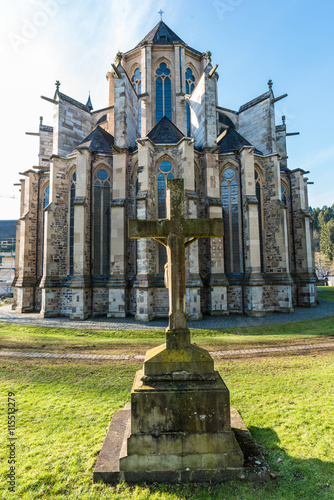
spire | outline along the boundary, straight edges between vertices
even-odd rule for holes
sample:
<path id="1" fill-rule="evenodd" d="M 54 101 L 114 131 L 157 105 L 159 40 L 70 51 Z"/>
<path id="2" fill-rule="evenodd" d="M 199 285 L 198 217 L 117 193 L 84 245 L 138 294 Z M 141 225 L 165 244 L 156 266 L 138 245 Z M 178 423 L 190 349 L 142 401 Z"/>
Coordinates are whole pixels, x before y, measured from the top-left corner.
<path id="1" fill-rule="evenodd" d="M 89 90 L 89 95 L 86 105 L 90 112 L 91 110 L 92 112 L 93 108 L 90 95 L 90 91 Z"/>
<path id="2" fill-rule="evenodd" d="M 146 42 L 151 42 L 154 44 L 168 44 L 173 45 L 174 42 L 180 43 L 184 43 L 182 39 L 176 34 L 161 20 L 146 36 L 137 46 L 139 46 Z"/>
<path id="3" fill-rule="evenodd" d="M 58 79 L 55 83 L 56 89 L 54 97 L 55 100 L 57 97 L 59 92 L 59 88 L 61 84 L 59 80 Z"/>

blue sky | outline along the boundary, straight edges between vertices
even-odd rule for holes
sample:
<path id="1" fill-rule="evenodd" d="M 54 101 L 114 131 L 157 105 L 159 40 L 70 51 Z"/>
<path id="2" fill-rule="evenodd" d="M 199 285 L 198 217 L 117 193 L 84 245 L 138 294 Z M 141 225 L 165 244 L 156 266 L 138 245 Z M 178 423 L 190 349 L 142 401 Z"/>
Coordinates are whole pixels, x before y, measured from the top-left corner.
<path id="1" fill-rule="evenodd" d="M 243 104 L 266 91 L 269 77 L 274 81 L 273 89 L 276 96 L 288 93 L 288 97 L 276 104 L 276 124 L 281 123 L 281 116 L 285 114 L 288 132 L 300 132 L 300 136 L 288 137 L 289 167 L 309 170 L 308 179 L 316 184 L 309 186 L 309 202 L 312 207 L 334 204 L 334 144 L 333 135 L 334 100 L 332 94 L 334 75 L 334 50 L 333 31 L 334 3 L 329 0 L 316 2 L 297 0 L 282 0 L 278 2 L 259 0 L 185 0 L 181 1 L 171 0 L 121 0 L 15 0 L 9 3 L 2 0 L 0 21 L 1 95 L 2 108 L 1 131 L 2 149 L 0 199 L 0 219 L 16 219 L 19 215 L 19 202 L 17 189 L 12 186 L 20 178 L 19 174 L 37 164 L 38 138 L 24 135 L 26 131 L 37 132 L 40 115 L 44 116 L 44 123 L 52 125 L 52 105 L 40 99 L 41 95 L 53 97 L 56 79 L 60 79 L 62 92 L 85 103 L 90 90 L 94 109 L 107 106 L 107 84 L 105 76 L 118 50 L 127 51 L 136 45 L 158 22 L 160 8 L 165 11 L 163 19 L 187 44 L 201 51 L 211 50 L 213 63 L 219 65 L 219 105 L 236 110 Z"/>

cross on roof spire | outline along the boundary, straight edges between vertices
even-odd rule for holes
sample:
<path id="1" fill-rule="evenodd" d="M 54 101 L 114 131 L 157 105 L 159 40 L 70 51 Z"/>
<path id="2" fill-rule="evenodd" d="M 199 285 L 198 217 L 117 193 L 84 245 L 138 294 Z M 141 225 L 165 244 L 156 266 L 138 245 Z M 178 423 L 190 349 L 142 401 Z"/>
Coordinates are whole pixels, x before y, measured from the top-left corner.
<path id="1" fill-rule="evenodd" d="M 59 91 L 59 88 L 61 84 L 59 80 L 57 80 L 55 84 L 56 86 L 57 91 Z"/>
<path id="2" fill-rule="evenodd" d="M 160 15 L 161 19 L 162 22 L 162 15 L 166 12 L 162 11 L 162 9 L 160 9 L 160 11 L 157 13 Z"/>

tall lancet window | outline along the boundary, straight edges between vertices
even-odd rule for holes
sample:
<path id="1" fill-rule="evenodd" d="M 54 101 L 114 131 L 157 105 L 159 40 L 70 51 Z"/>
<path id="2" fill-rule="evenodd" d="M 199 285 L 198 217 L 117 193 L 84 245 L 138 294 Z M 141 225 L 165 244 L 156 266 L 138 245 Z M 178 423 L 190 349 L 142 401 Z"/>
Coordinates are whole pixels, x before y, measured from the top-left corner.
<path id="1" fill-rule="evenodd" d="M 191 94 L 193 91 L 195 87 L 195 78 L 190 68 L 187 68 L 185 75 L 186 81 L 186 94 Z M 190 109 L 191 108 L 187 100 L 186 104 L 187 124 L 187 136 L 190 137 L 191 133 Z"/>
<path id="2" fill-rule="evenodd" d="M 282 182 L 281 187 L 281 199 L 285 206 L 287 206 L 288 195 L 287 194 L 287 189 L 286 187 Z"/>
<path id="3" fill-rule="evenodd" d="M 172 119 L 171 80 L 170 75 L 171 71 L 167 67 L 166 63 L 161 63 L 159 67 L 156 72 L 156 124 L 166 115 L 171 121 Z"/>
<path id="4" fill-rule="evenodd" d="M 70 190 L 70 210 L 69 233 L 69 273 L 72 277 L 74 269 L 74 207 L 76 187 L 76 172 L 74 172 L 71 179 Z"/>
<path id="5" fill-rule="evenodd" d="M 263 211 L 262 188 L 262 183 L 261 178 L 257 170 L 254 170 L 255 187 L 256 197 L 258 201 L 258 210 L 259 232 L 260 255 L 261 269 L 261 273 L 265 272 L 264 271 L 264 252 L 263 229 Z"/>
<path id="6" fill-rule="evenodd" d="M 94 179 L 94 190 L 93 221 L 93 256 L 94 260 L 93 267 L 93 272 L 94 276 L 108 276 L 110 272 L 110 206 L 111 202 L 110 179 L 109 175 L 106 170 L 101 169 L 96 172 Z"/>
<path id="7" fill-rule="evenodd" d="M 134 73 L 132 80 L 133 87 L 139 97 L 140 93 L 141 95 L 141 73 L 139 68 L 137 68 Z M 138 136 L 141 137 L 141 100 L 138 105 Z"/>
<path id="8" fill-rule="evenodd" d="M 162 161 L 159 166 L 157 173 L 157 183 L 158 205 L 158 218 L 161 219 L 166 218 L 167 214 L 166 205 L 166 201 L 167 179 L 174 178 L 174 169 L 169 161 Z M 161 244 L 159 244 L 159 248 L 158 261 L 159 259 L 158 270 L 159 274 L 164 274 L 164 267 L 167 261 L 167 255 L 166 248 Z"/>
<path id="9" fill-rule="evenodd" d="M 45 224 L 45 214 L 44 210 L 49 204 L 49 186 L 47 186 L 44 193 L 43 200 L 43 206 L 42 225 L 42 237 L 41 242 L 42 250 L 41 248 L 42 258 L 41 260 L 42 264 L 42 273 L 43 275 L 44 257 L 44 244 Z"/>
<path id="10" fill-rule="evenodd" d="M 235 274 L 240 274 L 242 271 L 241 232 L 240 215 L 239 178 L 237 173 L 233 168 L 228 168 L 222 173 L 221 185 L 222 207 L 224 223 L 224 249 L 225 271 L 226 273 Z"/>

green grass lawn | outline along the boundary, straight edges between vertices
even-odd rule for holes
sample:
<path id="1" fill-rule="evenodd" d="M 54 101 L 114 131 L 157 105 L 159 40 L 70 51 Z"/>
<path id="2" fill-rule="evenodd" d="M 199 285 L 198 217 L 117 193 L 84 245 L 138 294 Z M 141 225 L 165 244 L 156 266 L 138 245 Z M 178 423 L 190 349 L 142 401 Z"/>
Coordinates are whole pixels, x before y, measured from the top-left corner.
<path id="1" fill-rule="evenodd" d="M 319 286 L 317 287 L 318 291 L 318 297 L 322 299 L 334 301 L 334 287 L 323 286 Z"/>
<path id="2" fill-rule="evenodd" d="M 54 499 L 205 499 L 292 500 L 333 499 L 334 455 L 334 396 L 334 353 L 324 349 L 318 352 L 291 352 L 273 357 L 254 356 L 237 359 L 216 360 L 215 364 L 231 392 L 231 403 L 238 409 L 259 445 L 263 446 L 272 471 L 278 478 L 263 485 L 237 481 L 208 485 L 147 485 L 131 487 L 124 484 L 116 487 L 92 484 L 93 467 L 102 444 L 113 412 L 128 403 L 135 373 L 142 365 L 138 362 L 122 362 L 0 358 L 1 413 L 0 418 L 1 452 L 1 471 L 0 498 L 31 499 L 47 498 Z M 163 331 L 98 331 L 59 329 L 0 324 L 0 349 L 38 350 L 61 352 L 143 353 L 148 348 L 163 342 Z M 192 332 L 195 343 L 213 350 L 217 349 L 327 342 L 334 337 L 334 317 L 318 320 L 262 327 Z M 7 455 L 7 393 L 14 392 L 17 405 L 16 422 L 17 489 L 14 495 L 8 492 L 4 475 L 8 472 Z"/>
<path id="3" fill-rule="evenodd" d="M 82 352 L 112 354 L 124 353 L 129 354 L 144 354 L 150 348 L 164 342 L 165 335 L 163 330 L 114 330 L 102 331 L 96 330 L 41 327 L 0 323 L 0 349 L 18 349 L 24 351 L 34 350 L 41 352 Z M 192 338 L 194 342 L 211 351 L 217 350 L 275 346 L 279 341 L 280 345 L 291 344 L 327 342 L 328 337 L 334 337 L 334 317 L 327 317 L 310 320 L 257 327 L 250 327 L 209 330 L 192 330 Z"/>
<path id="4" fill-rule="evenodd" d="M 17 492 L 12 498 L 27 499 L 50 498 L 90 499 L 111 498 L 164 499 L 205 498 L 266 499 L 326 499 L 333 498 L 334 452 L 333 428 L 334 424 L 333 407 L 334 380 L 333 355 L 325 352 L 321 354 L 273 358 L 250 358 L 215 363 L 231 392 L 231 403 L 239 410 L 259 445 L 263 446 L 272 471 L 278 478 L 264 485 L 237 481 L 211 485 L 161 485 L 129 487 L 125 485 L 114 487 L 92 484 L 92 470 L 113 412 L 128 402 L 134 375 L 140 364 L 120 362 L 96 362 L 2 359 L 0 381 L 2 398 L 1 425 L 2 443 L 6 442 L 6 396 L 8 391 L 14 392 L 18 409 L 16 417 Z M 1 474 L 7 473 L 6 448 L 2 447 Z M 0 486 L 6 499 L 11 497 L 6 490 L 6 484 L 3 480 Z"/>

